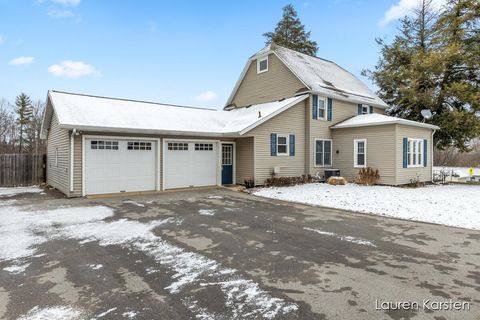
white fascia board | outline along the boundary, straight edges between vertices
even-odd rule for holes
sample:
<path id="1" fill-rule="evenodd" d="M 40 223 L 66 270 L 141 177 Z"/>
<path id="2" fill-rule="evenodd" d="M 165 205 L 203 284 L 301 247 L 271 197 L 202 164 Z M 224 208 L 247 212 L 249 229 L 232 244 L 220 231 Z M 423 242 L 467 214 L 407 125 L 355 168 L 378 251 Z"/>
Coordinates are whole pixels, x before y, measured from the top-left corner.
<path id="1" fill-rule="evenodd" d="M 193 136 L 223 137 L 235 137 L 239 135 L 238 132 L 224 132 L 220 133 L 212 132 L 194 132 L 186 131 L 166 130 L 144 129 L 113 127 L 89 126 L 84 126 L 69 124 L 60 124 L 60 128 L 67 129 L 76 129 L 82 131 L 99 132 L 122 133 L 144 134 L 161 135 Z"/>
<path id="2" fill-rule="evenodd" d="M 412 122 L 392 121 L 381 121 L 383 122 L 367 123 L 363 124 L 343 125 L 336 125 L 329 127 L 332 129 L 354 128 L 358 127 L 375 126 L 382 125 L 397 124 L 409 126 L 414 126 L 418 127 L 431 129 L 435 130 L 439 129 L 439 127 L 434 125 L 421 123 Z"/>

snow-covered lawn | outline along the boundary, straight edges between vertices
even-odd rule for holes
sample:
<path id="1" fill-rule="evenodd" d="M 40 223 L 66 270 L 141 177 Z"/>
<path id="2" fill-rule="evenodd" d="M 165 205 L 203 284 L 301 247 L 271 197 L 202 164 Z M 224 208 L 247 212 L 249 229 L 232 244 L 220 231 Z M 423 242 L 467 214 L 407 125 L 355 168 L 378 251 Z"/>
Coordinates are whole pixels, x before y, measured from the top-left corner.
<path id="1" fill-rule="evenodd" d="M 350 184 L 343 186 L 336 186 L 317 183 L 290 187 L 272 188 L 264 188 L 254 191 L 255 195 L 264 197 L 354 211 L 394 217 L 399 218 L 446 225 L 472 229 L 480 229 L 480 186 L 461 185 L 429 186 L 421 188 L 405 188 L 382 186 L 362 186 L 354 184 Z"/>

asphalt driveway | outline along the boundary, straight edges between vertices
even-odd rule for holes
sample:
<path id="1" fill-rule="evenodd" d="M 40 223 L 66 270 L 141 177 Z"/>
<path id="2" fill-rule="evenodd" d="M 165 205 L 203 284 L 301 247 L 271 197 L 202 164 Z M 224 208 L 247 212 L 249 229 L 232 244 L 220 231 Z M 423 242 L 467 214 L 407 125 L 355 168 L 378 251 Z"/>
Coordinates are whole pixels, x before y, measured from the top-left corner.
<path id="1" fill-rule="evenodd" d="M 65 199 L 55 192 L 20 194 L 0 197 L 0 319 L 234 319 L 480 319 L 480 232 L 350 213 L 259 198 L 225 189 L 209 189 L 103 199 Z M 418 302 L 420 307 L 412 310 L 384 310 L 387 302 Z M 436 310 L 435 302 L 458 302 L 469 311 Z"/>

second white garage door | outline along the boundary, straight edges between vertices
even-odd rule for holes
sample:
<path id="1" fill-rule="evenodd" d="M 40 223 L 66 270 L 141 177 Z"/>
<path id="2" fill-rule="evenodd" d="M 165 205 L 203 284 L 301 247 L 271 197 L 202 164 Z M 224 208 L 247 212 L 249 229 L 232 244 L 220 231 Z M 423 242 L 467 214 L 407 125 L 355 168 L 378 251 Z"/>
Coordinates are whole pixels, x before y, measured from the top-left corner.
<path id="1" fill-rule="evenodd" d="M 217 185 L 218 162 L 217 144 L 213 142 L 203 141 L 167 141 L 165 143 L 164 171 L 165 189 L 190 187 L 195 186 L 206 186 Z"/>

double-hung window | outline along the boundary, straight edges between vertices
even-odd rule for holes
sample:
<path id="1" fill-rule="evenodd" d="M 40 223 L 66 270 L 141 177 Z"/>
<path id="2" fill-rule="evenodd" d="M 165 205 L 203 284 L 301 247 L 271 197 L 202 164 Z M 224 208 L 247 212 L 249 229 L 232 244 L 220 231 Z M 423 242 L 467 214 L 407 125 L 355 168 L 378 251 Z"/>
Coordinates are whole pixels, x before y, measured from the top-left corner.
<path id="1" fill-rule="evenodd" d="M 359 168 L 366 167 L 367 159 L 367 140 L 365 139 L 355 139 L 354 142 L 354 166 L 355 168 Z"/>
<path id="2" fill-rule="evenodd" d="M 332 141 L 328 140 L 316 139 L 315 142 L 315 165 L 318 166 L 331 166 L 332 164 Z"/>
<path id="3" fill-rule="evenodd" d="M 289 137 L 288 135 L 278 134 L 277 137 L 277 155 L 288 155 L 289 145 Z"/>
<path id="4" fill-rule="evenodd" d="M 326 112 L 327 100 L 328 99 L 319 97 L 318 100 L 318 119 L 325 119 L 327 114 Z"/>
<path id="5" fill-rule="evenodd" d="M 423 165 L 424 152 L 422 151 L 424 150 L 423 145 L 423 139 L 413 139 L 409 138 L 408 140 L 407 153 L 407 159 L 408 167 L 422 167 Z"/>

